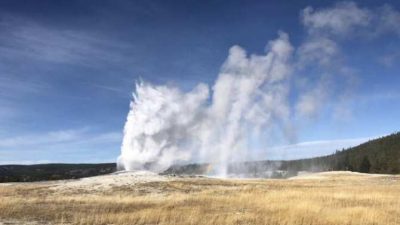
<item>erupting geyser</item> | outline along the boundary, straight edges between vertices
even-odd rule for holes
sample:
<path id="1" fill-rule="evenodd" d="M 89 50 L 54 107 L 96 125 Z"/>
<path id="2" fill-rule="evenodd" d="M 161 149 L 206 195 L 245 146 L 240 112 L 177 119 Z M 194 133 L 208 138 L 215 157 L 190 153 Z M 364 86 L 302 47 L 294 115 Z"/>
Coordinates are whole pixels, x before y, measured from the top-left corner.
<path id="1" fill-rule="evenodd" d="M 118 163 L 119 168 L 127 170 L 145 169 L 160 172 L 177 162 L 191 160 L 215 163 L 217 166 L 216 173 L 222 176 L 226 175 L 228 163 L 245 159 L 260 134 L 266 130 L 280 128 L 285 134 L 289 127 L 290 109 L 288 102 L 289 86 L 289 79 L 291 71 L 290 60 L 293 50 L 286 33 L 280 33 L 277 39 L 268 43 L 266 55 L 247 55 L 244 49 L 238 46 L 234 46 L 230 49 L 228 58 L 223 65 L 216 81 L 211 90 L 206 84 L 200 84 L 187 94 L 177 88 L 166 86 L 156 86 L 142 82 L 137 84 L 124 129 L 124 136 Z"/>

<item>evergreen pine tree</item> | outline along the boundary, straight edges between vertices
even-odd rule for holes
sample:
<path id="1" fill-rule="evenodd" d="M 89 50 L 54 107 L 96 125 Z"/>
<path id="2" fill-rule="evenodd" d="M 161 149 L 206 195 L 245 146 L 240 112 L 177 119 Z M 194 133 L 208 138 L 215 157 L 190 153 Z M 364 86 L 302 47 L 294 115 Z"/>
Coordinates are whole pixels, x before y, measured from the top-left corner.
<path id="1" fill-rule="evenodd" d="M 359 171 L 365 173 L 369 173 L 371 165 L 371 164 L 367 156 L 364 156 L 364 157 L 360 165 Z"/>

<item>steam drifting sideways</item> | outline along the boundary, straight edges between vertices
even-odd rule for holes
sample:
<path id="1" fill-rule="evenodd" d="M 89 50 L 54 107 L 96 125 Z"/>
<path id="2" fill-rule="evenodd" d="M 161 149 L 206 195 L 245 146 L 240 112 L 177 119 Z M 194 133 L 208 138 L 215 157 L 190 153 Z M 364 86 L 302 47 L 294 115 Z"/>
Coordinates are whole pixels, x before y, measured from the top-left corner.
<path id="1" fill-rule="evenodd" d="M 142 82 L 137 84 L 124 129 L 124 136 L 118 163 L 119 168 L 127 170 L 147 169 L 158 172 L 163 171 L 176 162 L 196 159 L 202 161 L 210 162 L 216 164 L 214 173 L 223 176 L 227 175 L 227 167 L 230 162 L 243 160 L 251 149 L 252 140 L 257 139 L 263 131 L 278 126 L 284 134 L 290 133 L 290 108 L 288 102 L 288 97 L 290 85 L 289 78 L 292 71 L 290 61 L 293 51 L 287 33 L 280 32 L 278 38 L 268 43 L 265 55 L 255 55 L 247 56 L 245 50 L 238 46 L 231 47 L 228 57 L 223 65 L 211 92 L 206 84 L 200 84 L 188 93 L 184 93 L 177 88 L 162 86 L 156 86 Z"/>

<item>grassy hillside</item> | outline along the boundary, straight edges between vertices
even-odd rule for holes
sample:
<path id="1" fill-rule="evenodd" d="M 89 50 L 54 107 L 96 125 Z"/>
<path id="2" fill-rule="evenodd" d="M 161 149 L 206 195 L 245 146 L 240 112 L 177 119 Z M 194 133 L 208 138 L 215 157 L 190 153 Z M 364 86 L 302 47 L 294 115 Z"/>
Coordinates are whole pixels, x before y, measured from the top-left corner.
<path id="1" fill-rule="evenodd" d="M 334 154 L 326 156 L 300 160 L 286 161 L 282 162 L 281 169 L 298 171 L 302 170 L 317 171 L 344 170 L 354 171 L 368 173 L 377 173 L 396 174 L 400 173 L 400 133 L 396 133 L 391 135 L 369 141 L 358 146 L 340 151 L 338 151 Z"/>
<path id="2" fill-rule="evenodd" d="M 93 176 L 105 174 L 114 172 L 116 169 L 116 163 L 105 163 L 103 164 L 49 164 L 27 165 L 0 165 L 0 182 L 15 182 L 34 181 L 53 180 L 68 179 L 72 179 Z"/>
<path id="3" fill-rule="evenodd" d="M 306 159 L 282 161 L 262 161 L 235 163 L 229 165 L 229 173 L 237 175 L 242 175 L 248 177 L 272 177 L 276 178 L 283 177 L 289 177 L 297 174 L 298 171 L 309 171 L 316 172 L 338 170 L 344 170 L 368 173 L 397 174 L 400 173 L 400 133 L 396 133 L 391 135 L 369 141 L 358 146 L 343 150 L 331 155 Z M 209 165 L 205 164 L 189 164 L 191 165 L 174 166 L 165 171 L 166 174 L 204 174 L 210 171 Z"/>

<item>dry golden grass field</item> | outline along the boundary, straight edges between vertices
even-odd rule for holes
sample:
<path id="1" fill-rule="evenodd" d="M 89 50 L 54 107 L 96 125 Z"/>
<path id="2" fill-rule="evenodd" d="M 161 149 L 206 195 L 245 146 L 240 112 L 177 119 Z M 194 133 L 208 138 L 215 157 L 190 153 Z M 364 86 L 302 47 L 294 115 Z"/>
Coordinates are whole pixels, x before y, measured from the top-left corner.
<path id="1" fill-rule="evenodd" d="M 145 175 L 137 177 L 125 175 L 111 175 L 72 181 L 5 184 L 0 184 L 0 224 L 167 224 L 199 224 L 210 225 L 232 224 L 305 225 L 391 225 L 400 224 L 400 176 L 378 175 L 369 175 L 346 172 L 324 173 L 284 180 L 266 179 L 261 180 L 247 179 L 240 180 L 230 179 L 162 177 L 157 175 Z"/>

